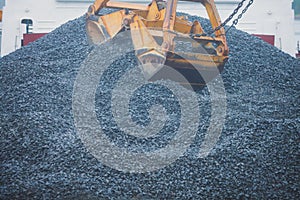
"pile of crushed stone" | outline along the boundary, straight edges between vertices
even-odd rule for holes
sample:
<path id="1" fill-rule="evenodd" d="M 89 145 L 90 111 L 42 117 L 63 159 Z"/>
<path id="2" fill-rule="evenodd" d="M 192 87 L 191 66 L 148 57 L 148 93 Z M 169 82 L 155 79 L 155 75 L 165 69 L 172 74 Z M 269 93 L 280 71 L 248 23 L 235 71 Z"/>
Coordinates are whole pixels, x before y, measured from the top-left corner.
<path id="1" fill-rule="evenodd" d="M 78 136 L 74 123 L 72 101 L 75 80 L 82 64 L 95 47 L 88 45 L 85 29 L 85 19 L 81 17 L 65 24 L 33 43 L 0 59 L 0 97 L 1 171 L 1 199 L 23 198 L 28 199 L 69 199 L 73 198 L 92 199 L 104 198 L 115 199 L 236 199 L 244 198 L 263 199 L 298 199 L 300 195 L 299 161 L 300 155 L 300 116 L 299 96 L 300 80 L 299 75 L 300 61 L 295 59 L 261 40 L 244 32 L 234 29 L 229 32 L 227 37 L 230 50 L 230 60 L 226 65 L 222 76 L 226 92 L 227 110 L 224 128 L 215 147 L 206 158 L 194 157 L 200 145 L 210 117 L 209 91 L 205 88 L 196 94 L 202 101 L 199 107 L 201 111 L 201 120 L 195 140 L 188 151 L 173 163 L 159 170 L 146 173 L 129 173 L 116 170 L 104 165 L 91 154 Z M 133 120 L 143 125 L 149 123 L 148 109 L 154 104 L 160 104 L 165 107 L 170 119 L 161 131 L 160 136 L 147 140 L 135 140 L 131 137 L 124 137 L 112 118 L 110 103 L 111 91 L 117 81 L 127 69 L 136 64 L 134 53 L 129 52 L 113 63 L 100 82 L 96 92 L 96 115 L 112 141 L 118 145 L 124 145 L 133 151 L 139 151 L 163 148 L 178 130 L 180 114 L 178 100 L 166 89 L 155 84 L 150 84 L 137 89 L 130 103 Z M 204 27 L 208 27 L 208 21 L 196 16 L 189 16 L 190 20 L 200 20 Z"/>

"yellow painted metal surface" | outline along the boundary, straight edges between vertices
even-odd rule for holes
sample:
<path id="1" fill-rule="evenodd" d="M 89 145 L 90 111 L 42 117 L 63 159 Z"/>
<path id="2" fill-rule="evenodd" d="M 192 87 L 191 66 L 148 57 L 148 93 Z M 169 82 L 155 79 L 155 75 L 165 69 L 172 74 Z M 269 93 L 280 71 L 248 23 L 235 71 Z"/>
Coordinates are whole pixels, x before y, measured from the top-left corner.
<path id="1" fill-rule="evenodd" d="M 153 65 L 145 65 L 144 70 L 149 72 L 154 71 L 157 73 L 157 69 L 146 69 L 147 67 L 152 68 L 158 67 L 155 63 L 163 64 L 165 62 L 169 63 L 175 68 L 201 68 L 207 71 L 211 67 L 217 67 L 222 69 L 228 58 L 228 48 L 226 40 L 225 31 L 223 27 L 215 31 L 214 36 L 210 36 L 204 35 L 204 31 L 201 25 L 198 21 L 191 22 L 187 20 L 182 16 L 176 16 L 177 0 L 169 0 L 165 2 L 157 0 L 153 0 L 147 5 L 117 2 L 111 2 L 108 0 L 97 0 L 90 7 L 87 13 L 87 31 L 93 43 L 100 44 L 113 37 L 121 31 L 125 29 L 130 29 L 133 42 L 138 60 L 143 64 L 149 63 Z M 221 21 L 215 5 L 214 0 L 187 0 L 201 3 L 206 9 L 213 29 L 221 25 Z M 190 46 L 195 49 L 199 48 L 203 50 L 197 52 L 176 52 L 176 40 L 179 39 L 192 41 Z M 98 16 L 98 12 L 104 7 L 115 8 L 122 8 L 124 9 L 102 16 Z"/>

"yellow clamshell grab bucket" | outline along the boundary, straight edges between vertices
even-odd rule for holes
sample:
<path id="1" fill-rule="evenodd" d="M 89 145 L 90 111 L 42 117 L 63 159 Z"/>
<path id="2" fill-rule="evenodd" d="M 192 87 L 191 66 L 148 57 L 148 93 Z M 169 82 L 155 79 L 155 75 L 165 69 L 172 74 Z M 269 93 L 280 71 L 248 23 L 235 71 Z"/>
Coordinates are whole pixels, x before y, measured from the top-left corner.
<path id="1" fill-rule="evenodd" d="M 228 59 L 228 48 L 225 34 L 225 30 L 221 25 L 221 21 L 215 5 L 214 0 L 187 0 L 185 1 L 200 2 L 206 9 L 214 32 L 214 36 L 207 35 L 198 21 L 190 22 L 183 16 L 176 16 L 176 12 L 178 0 L 170 0 L 166 1 L 158 0 L 154 0 L 148 5 L 144 5 L 120 2 L 111 2 L 108 0 L 97 0 L 90 6 L 86 15 L 86 25 L 87 33 L 91 42 L 95 44 L 100 44 L 115 36 L 125 28 L 131 30 L 131 35 L 137 58 L 142 65 L 145 77 L 150 81 L 162 79 L 169 79 L 178 82 L 183 85 L 190 85 L 195 89 L 201 88 L 209 81 L 216 77 L 223 69 L 224 65 Z M 106 15 L 100 15 L 97 13 L 103 8 L 118 8 L 121 9 Z M 173 69 L 183 75 L 184 79 L 179 78 L 174 76 Z M 183 43 L 188 43 L 190 48 L 177 49 Z"/>

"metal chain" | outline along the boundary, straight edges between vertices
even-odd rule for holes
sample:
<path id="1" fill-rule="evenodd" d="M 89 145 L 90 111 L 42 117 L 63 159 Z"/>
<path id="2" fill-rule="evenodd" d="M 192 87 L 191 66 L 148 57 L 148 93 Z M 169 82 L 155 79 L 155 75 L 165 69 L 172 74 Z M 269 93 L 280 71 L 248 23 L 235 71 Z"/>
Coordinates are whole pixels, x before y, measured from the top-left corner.
<path id="1" fill-rule="evenodd" d="M 198 36 L 196 37 L 211 35 L 214 33 L 227 25 L 227 23 L 233 19 L 233 18 L 239 11 L 243 6 L 246 1 L 247 0 L 242 0 L 230 15 L 226 20 L 214 29 L 208 33 L 199 34 L 195 34 L 191 36 Z M 237 25 L 238 22 L 246 12 L 251 5 L 253 4 L 254 0 L 249 0 L 249 2 L 245 8 L 243 10 L 233 22 L 231 26 L 226 31 L 226 32 L 230 30 L 233 26 Z"/>
<path id="2" fill-rule="evenodd" d="M 250 0 L 248 4 L 247 5 L 238 16 L 233 22 L 231 26 L 226 30 L 226 33 L 233 27 L 237 25 L 239 21 L 243 16 L 251 5 L 253 4 L 254 0 Z"/>

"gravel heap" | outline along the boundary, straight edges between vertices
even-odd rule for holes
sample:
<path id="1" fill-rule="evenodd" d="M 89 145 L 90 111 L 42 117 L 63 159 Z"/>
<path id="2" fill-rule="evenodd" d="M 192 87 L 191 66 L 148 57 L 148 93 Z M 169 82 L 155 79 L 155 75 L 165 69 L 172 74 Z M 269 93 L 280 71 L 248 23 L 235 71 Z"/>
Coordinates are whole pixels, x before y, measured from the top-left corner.
<path id="1" fill-rule="evenodd" d="M 121 172 L 105 166 L 88 151 L 79 138 L 75 128 L 72 109 L 73 86 L 81 64 L 93 49 L 87 42 L 85 30 L 85 19 L 81 17 L 65 24 L 33 43 L 0 59 L 0 82 L 1 188 L 0 199 L 20 198 L 25 199 L 74 199 L 96 199 L 100 198 L 123 199 L 236 199 L 244 198 L 263 199 L 300 199 L 300 150 L 299 146 L 300 136 L 300 94 L 299 61 L 257 38 L 234 28 L 227 36 L 230 49 L 230 58 L 222 75 L 227 95 L 227 113 L 225 125 L 221 136 L 213 151 L 205 158 L 195 158 L 195 153 L 202 140 L 202 133 L 206 131 L 209 118 L 209 94 L 206 88 L 196 94 L 203 100 L 200 106 L 202 120 L 195 141 L 185 155 L 172 164 L 160 170 L 142 174 Z M 154 103 L 164 105 L 172 120 L 162 130 L 162 136 L 150 141 L 135 141 L 131 138 L 122 136 L 111 118 L 109 103 L 110 88 L 128 67 L 136 64 L 134 55 L 131 51 L 115 62 L 107 73 L 107 79 L 102 80 L 96 94 L 96 107 L 98 119 L 102 120 L 111 140 L 134 150 L 162 148 L 178 128 L 176 120 L 180 115 L 178 109 L 178 101 L 166 90 L 153 84 L 146 85 L 136 92 L 130 104 L 133 118 L 140 124 L 149 124 L 148 108 Z M 195 16 L 189 16 L 190 20 L 199 19 L 206 28 L 209 22 Z"/>

